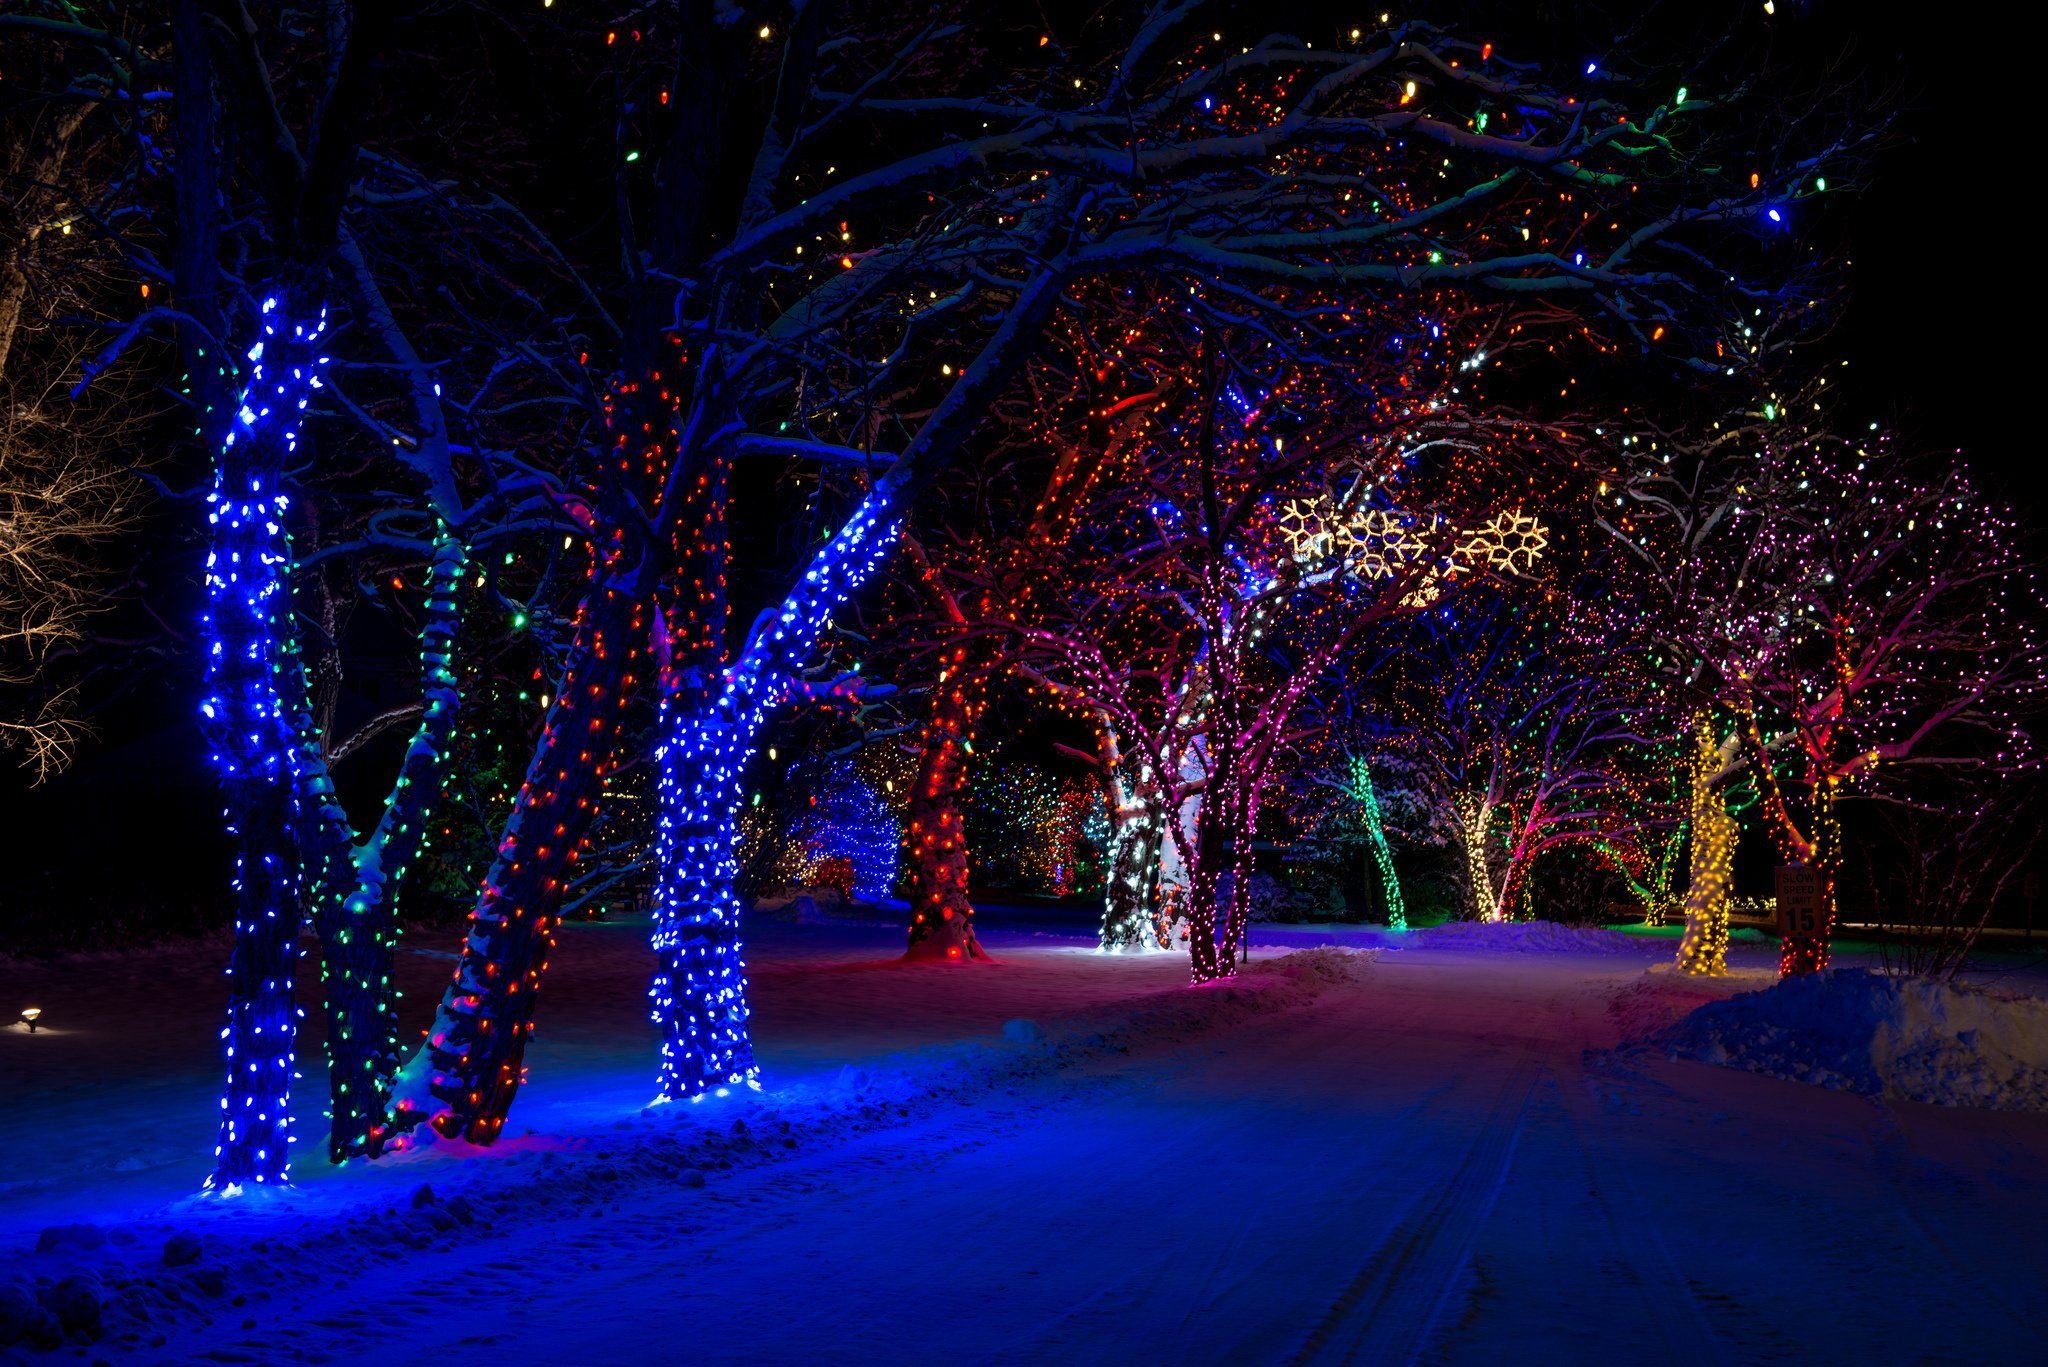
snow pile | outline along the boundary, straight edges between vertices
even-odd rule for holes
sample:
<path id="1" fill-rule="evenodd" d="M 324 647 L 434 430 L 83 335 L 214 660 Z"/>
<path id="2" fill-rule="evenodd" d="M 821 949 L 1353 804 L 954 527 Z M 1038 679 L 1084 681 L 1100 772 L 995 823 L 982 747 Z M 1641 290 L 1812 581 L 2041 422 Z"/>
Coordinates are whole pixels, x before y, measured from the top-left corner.
<path id="1" fill-rule="evenodd" d="M 1417 932 L 1421 947 L 1431 949 L 1474 950 L 1537 954 L 1588 954 L 1643 957 L 1669 953 L 1666 945 L 1598 927 L 1576 927 L 1537 919 L 1525 922 L 1449 922 Z"/>
<path id="2" fill-rule="evenodd" d="M 1887 977 L 1861 968 L 1788 979 L 1767 990 L 1703 1005 L 1656 1040 L 1673 1055 L 1866 1095 L 1886 1095 L 1940 1105 L 2048 1111 L 2048 1000 L 1997 995 L 1928 979 Z"/>
<path id="3" fill-rule="evenodd" d="M 784 1160 L 861 1134 L 908 1124 L 942 1105 L 1037 1087 L 1090 1086 L 1067 1073 L 1309 1003 L 1332 987 L 1364 977 L 1376 954 L 1321 946 L 1255 963 L 1234 979 L 1125 998 L 1118 1003 L 1004 1022 L 998 1035 L 931 1045 L 841 1068 L 835 1079 L 757 1093 L 743 1088 L 693 1104 L 664 1104 L 613 1117 L 608 1128 L 581 1134 L 507 1139 L 488 1151 L 442 1139 L 376 1162 L 352 1189 L 253 1191 L 229 1201 L 189 1198 L 157 1218 L 114 1224 L 53 1225 L 42 1229 L 33 1248 L 0 1251 L 0 1350 L 102 1342 L 135 1348 L 163 1346 L 166 1328 L 180 1321 L 235 1322 L 254 1312 L 248 1304 L 313 1280 L 336 1282 L 413 1250 L 453 1245 L 477 1229 L 495 1231 L 629 1205 L 637 1189 L 705 1186 L 720 1173 Z"/>

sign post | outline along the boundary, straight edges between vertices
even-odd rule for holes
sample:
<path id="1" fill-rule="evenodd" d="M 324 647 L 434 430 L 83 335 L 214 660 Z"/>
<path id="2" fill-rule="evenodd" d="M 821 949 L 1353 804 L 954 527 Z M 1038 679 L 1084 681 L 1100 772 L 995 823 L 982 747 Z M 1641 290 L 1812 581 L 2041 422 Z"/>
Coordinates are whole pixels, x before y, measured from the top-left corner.
<path id="1" fill-rule="evenodd" d="M 1777 868 L 1775 878 L 1777 928 L 1783 937 L 1817 938 L 1825 934 L 1825 900 L 1820 870 L 1806 865 L 1788 865 Z"/>

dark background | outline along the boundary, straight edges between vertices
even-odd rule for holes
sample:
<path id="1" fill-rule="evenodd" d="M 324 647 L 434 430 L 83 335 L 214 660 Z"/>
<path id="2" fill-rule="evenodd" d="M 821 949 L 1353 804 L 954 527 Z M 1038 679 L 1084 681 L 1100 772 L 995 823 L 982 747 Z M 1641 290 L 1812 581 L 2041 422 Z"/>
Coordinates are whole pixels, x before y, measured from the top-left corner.
<path id="1" fill-rule="evenodd" d="M 2020 426 L 2036 347 L 2023 339 L 2040 295 L 2027 256 L 2035 235 L 2033 160 L 2024 150 L 2023 82 L 1998 76 L 2002 46 L 2023 42 L 2023 34 L 1998 22 L 2004 7 L 1930 6 L 1909 9 L 1842 0 L 1778 0 L 1773 39 L 1864 76 L 1876 114 L 1890 114 L 1897 131 L 1865 192 L 1846 204 L 1827 237 L 1839 240 L 1853 294 L 1827 352 L 1848 358 L 1848 410 L 1859 422 L 1880 419 L 1920 450 L 1959 450 L 1992 491 L 2018 506 L 2037 542 L 2041 526 L 2034 434 Z M 192 713 L 196 687 L 194 662 L 178 653 L 126 674 L 133 681 L 101 705 L 98 739 L 87 744 L 72 771 L 37 789 L 10 770 L 0 780 L 0 948 L 33 943 L 114 944 L 137 936 L 192 931 L 220 924 L 225 865 L 212 783 Z M 1592 30 L 1588 10 L 1564 4 L 1551 11 L 1564 26 Z M 156 516 L 166 522 L 189 511 L 166 505 Z"/>

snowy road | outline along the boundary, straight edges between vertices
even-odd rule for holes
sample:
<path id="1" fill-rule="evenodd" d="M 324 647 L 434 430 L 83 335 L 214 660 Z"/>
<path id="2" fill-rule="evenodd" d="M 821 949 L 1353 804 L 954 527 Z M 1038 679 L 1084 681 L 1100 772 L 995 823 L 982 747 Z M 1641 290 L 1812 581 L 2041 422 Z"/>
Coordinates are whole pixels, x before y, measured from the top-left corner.
<path id="1" fill-rule="evenodd" d="M 163 1318 L 159 1331 L 58 1353 L 178 1361 L 314 1362 L 487 1353 L 494 1362 L 1035 1362 L 2020 1361 L 2034 1357 L 2048 1258 L 2048 1125 L 2042 1117 L 1892 1105 L 1720 1069 L 1606 1051 L 1632 1023 L 1685 1008 L 1687 987 L 1644 977 L 1645 959 L 1417 951 L 1392 953 L 1311 1004 L 1099 1055 L 937 1103 L 684 1186 L 660 1168 L 626 1167 L 567 1209 L 489 1217 L 421 1247 L 337 1260 L 334 1276 L 285 1278 L 238 1306 Z M 940 997 L 981 994 L 990 1020 L 1071 1000 L 1083 971 L 1098 1002 L 1116 961 L 1016 946 L 993 977 L 926 979 Z M 878 1010 L 911 1038 L 932 1037 L 889 970 L 790 961 L 785 1028 L 810 1036 L 835 1011 Z M 1175 968 L 1157 961 L 1129 967 L 1136 990 L 1163 988 Z"/>

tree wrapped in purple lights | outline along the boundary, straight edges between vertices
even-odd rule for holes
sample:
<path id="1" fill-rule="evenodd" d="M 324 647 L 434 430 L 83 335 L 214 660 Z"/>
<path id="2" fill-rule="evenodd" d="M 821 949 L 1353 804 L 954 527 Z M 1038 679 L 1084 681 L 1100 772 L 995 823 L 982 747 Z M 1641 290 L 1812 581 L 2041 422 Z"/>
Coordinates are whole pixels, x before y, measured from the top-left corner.
<path id="1" fill-rule="evenodd" d="M 1613 639 L 1588 635 L 1581 625 L 1592 616 L 1580 598 L 1605 590 L 1593 574 L 1580 583 L 1474 593 L 1443 611 L 1418 618 L 1405 686 L 1399 693 L 1404 748 L 1426 768 L 1462 854 L 1468 885 L 1468 913 L 1479 920 L 1502 921 L 1519 915 L 1529 870 L 1547 852 L 1613 841 L 1641 819 L 1623 780 L 1622 755 L 1652 743 L 1637 727 L 1651 703 L 1628 673 L 1611 667 Z"/>
<path id="2" fill-rule="evenodd" d="M 1600 495 L 1607 529 L 1629 550 L 1646 591 L 1669 699 L 1693 711 L 1693 878 L 1683 962 L 1717 971 L 1734 830 L 1719 792 L 1738 781 L 1754 790 L 1757 811 L 1782 861 L 1819 870 L 1826 910 L 1821 934 L 1787 936 L 1780 971 L 1791 975 L 1825 968 L 1843 857 L 1842 808 L 1848 802 L 1915 805 L 1956 784 L 1992 791 L 2040 762 L 2026 721 L 2037 708 L 2048 663 L 2033 607 L 2032 573 L 2011 520 L 1957 466 L 1902 456 L 1876 428 L 1851 438 L 1828 422 L 1824 376 L 1693 433 L 1636 432 L 1620 439 L 1631 463 Z"/>

